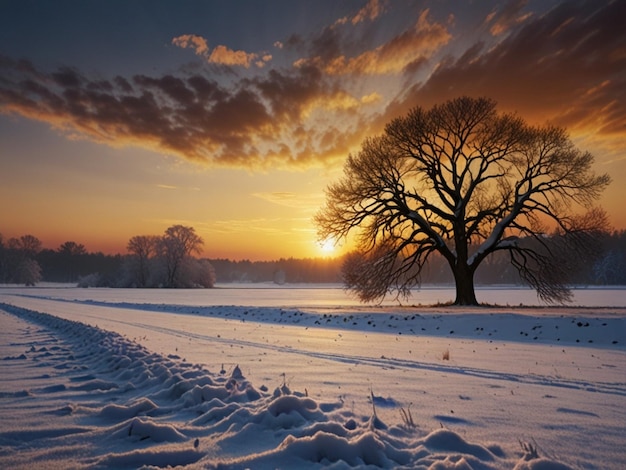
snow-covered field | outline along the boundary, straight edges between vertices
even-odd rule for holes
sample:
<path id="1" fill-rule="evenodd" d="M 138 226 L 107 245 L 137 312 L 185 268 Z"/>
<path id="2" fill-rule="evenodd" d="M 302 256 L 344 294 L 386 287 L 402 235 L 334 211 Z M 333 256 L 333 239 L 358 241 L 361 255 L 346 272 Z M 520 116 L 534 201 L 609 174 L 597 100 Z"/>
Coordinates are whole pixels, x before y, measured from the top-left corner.
<path id="1" fill-rule="evenodd" d="M 580 308 L 514 307 L 526 293 L 501 289 L 479 299 L 507 306 L 478 308 L 364 307 L 345 300 L 333 289 L 285 289 L 214 289 L 206 291 L 181 291 L 2 287 L 0 293 L 0 468 L 145 468 L 175 466 L 190 468 L 443 468 L 626 469 L 626 291 L 606 290 L 599 295 L 605 302 L 577 299 L 580 304 L 609 306 Z"/>

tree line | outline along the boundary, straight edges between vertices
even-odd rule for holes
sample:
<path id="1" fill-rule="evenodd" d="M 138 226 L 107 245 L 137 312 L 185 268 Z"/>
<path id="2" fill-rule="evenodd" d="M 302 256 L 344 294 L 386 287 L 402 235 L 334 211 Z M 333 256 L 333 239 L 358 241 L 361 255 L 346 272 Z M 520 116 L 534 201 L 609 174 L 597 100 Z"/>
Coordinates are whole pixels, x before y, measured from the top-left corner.
<path id="1" fill-rule="evenodd" d="M 16 238 L 4 239 L 0 233 L 0 283 L 33 285 L 41 281 L 71 283 L 88 287 L 212 287 L 215 283 L 250 282 L 272 282 L 278 284 L 309 283 L 343 283 L 342 269 L 350 255 L 332 258 L 283 258 L 271 261 L 234 260 L 219 258 L 195 258 L 202 241 L 189 226 L 189 230 L 173 229 L 161 236 L 134 236 L 129 240 L 126 254 L 107 255 L 100 252 L 88 252 L 84 245 L 71 241 L 64 242 L 56 249 L 43 249 L 41 241 L 33 235 L 26 235 Z M 573 273 L 572 282 L 577 285 L 626 285 L 626 230 L 602 233 L 599 254 L 593 262 Z M 476 283 L 482 285 L 504 284 L 509 285 L 525 284 L 505 253 L 494 253 L 483 262 L 475 274 Z M 422 280 L 423 284 L 454 284 L 454 279 L 443 257 L 432 256 L 424 270 Z M 188 236 L 178 240 L 184 234 Z"/>
<path id="2" fill-rule="evenodd" d="M 9 238 L 6 243 L 0 234 L 0 283 L 11 283 L 34 285 L 40 281 L 76 283 L 86 287 L 165 287 L 170 288 L 213 287 L 216 278 L 214 268 L 208 260 L 194 257 L 199 254 L 204 243 L 203 239 L 196 234 L 194 228 L 180 225 L 174 225 L 166 229 L 163 235 L 133 236 L 127 244 L 127 255 L 106 255 L 100 252 L 88 253 L 84 245 L 71 241 L 63 243 L 57 250 L 43 249 L 41 241 L 33 235 L 24 235 L 18 238 Z"/>

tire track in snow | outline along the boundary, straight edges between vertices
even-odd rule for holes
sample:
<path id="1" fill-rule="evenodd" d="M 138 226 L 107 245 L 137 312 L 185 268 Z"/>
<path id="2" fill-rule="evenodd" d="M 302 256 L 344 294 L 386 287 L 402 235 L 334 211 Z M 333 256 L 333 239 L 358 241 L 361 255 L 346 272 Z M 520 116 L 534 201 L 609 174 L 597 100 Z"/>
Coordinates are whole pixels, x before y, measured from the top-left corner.
<path id="1" fill-rule="evenodd" d="M 198 339 L 210 339 L 217 342 L 268 350 L 281 353 L 297 354 L 303 356 L 355 365 L 362 365 L 381 368 L 389 368 L 413 370 L 422 370 L 494 380 L 579 390 L 622 396 L 626 396 L 626 384 L 600 383 L 559 379 L 533 374 L 519 374 L 503 373 L 484 369 L 448 366 L 439 364 L 384 357 L 374 358 L 366 356 L 338 354 L 295 348 L 291 346 L 282 346 L 244 340 L 213 337 L 145 324 L 134 323 L 133 325 L 160 332 Z M 373 333 L 387 336 L 382 333 Z"/>
<path id="2" fill-rule="evenodd" d="M 143 322 L 116 319 L 110 316 L 96 315 L 83 312 L 82 317 L 100 321 L 104 320 L 176 337 L 270 351 L 285 354 L 290 354 L 342 363 L 380 368 L 411 370 L 422 370 L 446 374 L 452 374 L 467 377 L 567 389 L 621 396 L 626 396 L 626 383 L 608 383 L 558 378 L 542 375 L 508 373 L 478 368 L 462 367 L 381 356 L 377 358 L 361 355 L 328 352 L 311 349 L 302 349 L 287 345 L 272 344 L 242 339 L 228 338 L 189 331 L 182 329 L 165 327 Z M 211 320 L 251 325 L 257 323 L 251 319 L 244 322 L 235 318 L 215 318 Z M 119 311 L 119 307 L 112 307 L 100 305 L 90 305 L 89 309 L 107 310 L 112 309 Z M 80 303 L 54 299 L 45 299 L 44 302 L 62 303 L 80 305 Z M 306 327 L 293 325 L 277 324 L 281 327 L 302 329 Z M 327 328 L 308 326 L 308 331 L 319 330 L 329 331 Z M 367 332 L 368 335 L 393 336 L 385 333 Z M 135 311 L 142 312 L 164 313 L 140 308 Z M 351 333 L 344 330 L 340 333 L 344 335 Z"/>

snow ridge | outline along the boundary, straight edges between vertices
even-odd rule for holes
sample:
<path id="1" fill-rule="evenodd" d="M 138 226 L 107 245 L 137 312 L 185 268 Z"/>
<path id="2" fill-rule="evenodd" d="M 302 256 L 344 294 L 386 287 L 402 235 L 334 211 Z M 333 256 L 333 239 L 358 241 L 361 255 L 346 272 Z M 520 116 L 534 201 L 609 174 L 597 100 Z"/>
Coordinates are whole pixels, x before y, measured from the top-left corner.
<path id="1" fill-rule="evenodd" d="M 457 433 L 445 428 L 426 433 L 412 422 L 385 423 L 376 415 L 376 404 L 384 407 L 384 402 L 372 394 L 372 415 L 358 416 L 340 400 L 314 400 L 305 392 L 292 391 L 286 383 L 278 384 L 272 392 L 265 386 L 257 388 L 246 379 L 239 367 L 214 373 L 174 355 L 164 357 L 117 333 L 12 305 L 0 304 L 0 316 L 18 318 L 23 326 L 16 333 L 11 347 L 22 354 L 11 354 L 1 358 L 6 366 L 18 367 L 24 378 L 43 378 L 54 385 L 2 392 L 3 409 L 48 405 L 53 407 L 42 412 L 50 422 L 37 432 L 30 432 L 18 423 L 7 423 L 0 435 L 0 467 L 23 468 L 49 465 L 76 468 L 124 468 L 180 466 L 188 468 L 370 468 L 495 469 L 504 468 L 531 469 L 563 469 L 571 467 L 521 451 L 516 455 L 507 454 L 498 444 L 484 445 L 469 442 Z"/>

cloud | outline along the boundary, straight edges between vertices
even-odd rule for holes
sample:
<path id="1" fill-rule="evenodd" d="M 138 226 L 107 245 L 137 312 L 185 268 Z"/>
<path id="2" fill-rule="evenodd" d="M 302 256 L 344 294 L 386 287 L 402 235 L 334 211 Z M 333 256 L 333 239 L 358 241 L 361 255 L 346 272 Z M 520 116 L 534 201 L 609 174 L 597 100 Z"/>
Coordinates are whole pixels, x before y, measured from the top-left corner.
<path id="1" fill-rule="evenodd" d="M 209 52 L 209 48 L 207 42 L 203 37 L 195 35 L 188 35 L 179 36 L 172 39 L 172 44 L 182 48 L 189 48 L 194 49 L 196 54 L 202 56 L 206 56 Z"/>
<path id="2" fill-rule="evenodd" d="M 351 57 L 338 53 L 332 54 L 327 52 L 308 58 L 302 58 L 295 62 L 295 66 L 314 65 L 330 75 L 344 75 L 348 74 L 367 75 L 395 74 L 403 71 L 413 64 L 431 56 L 450 41 L 451 36 L 444 25 L 429 21 L 429 10 L 425 9 L 420 15 L 414 27 L 397 35 L 387 42 L 375 48 Z M 331 44 L 336 49 L 336 41 Z"/>
<path id="3" fill-rule="evenodd" d="M 485 23 L 490 26 L 490 31 L 492 35 L 497 36 L 502 34 L 508 31 L 515 26 L 522 23 L 530 17 L 532 16 L 532 12 L 522 13 L 523 8 L 528 4 L 527 0 L 510 0 L 501 11 L 495 10 L 487 16 Z"/>
<path id="4" fill-rule="evenodd" d="M 27 62 L 0 56 L 0 112 L 46 122 L 69 138 L 90 140 L 115 147 L 138 146 L 161 153 L 208 165 L 259 169 L 281 167 L 299 168 L 323 165 L 326 161 L 347 155 L 347 148 L 328 148 L 320 129 L 313 129 L 306 119 L 315 118 L 324 108 L 326 121 L 332 113 L 338 115 L 359 105 L 359 101 L 335 84 L 328 82 L 318 70 L 308 67 L 287 71 L 272 70 L 251 79 L 240 79 L 227 88 L 201 74 L 118 77 L 109 80 L 93 79 L 72 68 L 64 67 L 50 73 L 43 72 Z"/>
<path id="5" fill-rule="evenodd" d="M 254 53 L 247 53 L 244 51 L 235 51 L 222 45 L 218 45 L 213 50 L 208 57 L 208 61 L 212 63 L 231 66 L 236 65 L 242 66 L 246 68 L 249 68 L 251 64 L 255 62 L 258 57 L 258 55 Z M 259 62 L 263 65 L 263 59 Z"/>
<path id="6" fill-rule="evenodd" d="M 228 67 L 250 67 L 249 73 L 228 75 L 229 84 L 197 67 L 175 73 L 94 78 L 70 66 L 47 72 L 27 61 L 0 56 L 0 111 L 47 123 L 69 138 L 81 138 L 112 146 L 137 146 L 205 165 L 260 170 L 279 168 L 304 169 L 313 166 L 331 166 L 343 161 L 348 153 L 356 151 L 364 138 L 381 132 L 386 123 L 417 105 L 428 107 L 459 95 L 494 97 L 503 110 L 516 111 L 530 122 L 543 123 L 550 120 L 617 154 L 626 148 L 626 39 L 620 19 L 626 17 L 626 1 L 602 2 L 597 1 L 563 2 L 544 13 L 530 12 L 524 1 L 513 1 L 490 13 L 472 42 L 465 44 L 461 21 L 450 22 L 446 13 L 424 10 L 406 30 L 399 30 L 382 43 L 375 43 L 383 7 L 374 1 L 367 4 L 371 15 L 350 17 L 343 25 L 331 25 L 306 38 L 297 34 L 276 42 L 274 52 L 284 58 L 302 57 L 293 68 L 277 68 L 270 54 L 252 54 L 219 46 L 211 49 L 203 37 L 192 35 L 177 36 L 172 44 L 193 50 L 202 60 Z M 353 25 L 352 18 L 364 18 Z M 388 3 L 389 9 L 400 4 Z"/>
<path id="7" fill-rule="evenodd" d="M 359 23 L 363 22 L 367 20 L 372 21 L 379 17 L 384 11 L 385 7 L 385 2 L 381 0 L 369 0 L 367 4 L 362 8 L 352 17 L 344 17 L 340 19 L 335 23 L 340 25 L 348 23 L 355 25 Z"/>
<path id="8" fill-rule="evenodd" d="M 211 50 L 208 45 L 207 41 L 203 37 L 195 35 L 182 35 L 172 39 L 172 44 L 182 48 L 190 48 L 194 50 L 196 55 L 203 57 L 210 63 L 229 66 L 242 66 L 248 69 L 253 64 L 259 67 L 264 67 L 272 58 L 271 54 L 265 54 L 249 53 L 241 50 L 235 51 L 223 45 L 218 45 Z"/>
<path id="9" fill-rule="evenodd" d="M 480 42 L 471 46 L 458 58 L 448 57 L 441 61 L 426 82 L 413 84 L 390 105 L 381 120 L 385 121 L 403 113 L 414 105 L 429 106 L 460 95 L 488 96 L 496 100 L 503 109 L 517 112 L 530 122 L 541 123 L 548 121 L 567 128 L 578 136 L 583 136 L 611 152 L 622 152 L 626 145 L 626 38 L 620 18 L 626 17 L 626 1 L 598 2 L 589 0 L 582 2 L 565 2 L 544 14 L 531 16 L 494 46 L 488 46 Z"/>
<path id="10" fill-rule="evenodd" d="M 379 102 L 382 100 L 382 96 L 377 92 L 372 92 L 372 93 L 362 96 L 360 100 L 362 104 L 370 104 Z"/>
<path id="11" fill-rule="evenodd" d="M 259 192 L 251 194 L 255 197 L 277 205 L 306 210 L 313 211 L 317 210 L 324 200 L 324 196 L 322 193 L 316 194 L 310 194 L 286 192 Z"/>
<path id="12" fill-rule="evenodd" d="M 288 224 L 291 219 L 273 218 L 258 218 L 254 219 L 238 219 L 216 220 L 209 222 L 196 222 L 195 225 L 200 233 L 226 234 L 230 235 L 243 234 L 248 237 L 252 234 L 259 234 L 283 236 L 287 236 L 293 231 L 288 228 L 282 228 L 283 225 Z"/>

